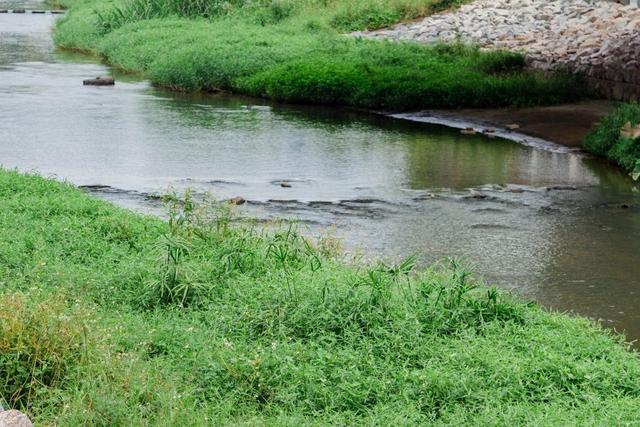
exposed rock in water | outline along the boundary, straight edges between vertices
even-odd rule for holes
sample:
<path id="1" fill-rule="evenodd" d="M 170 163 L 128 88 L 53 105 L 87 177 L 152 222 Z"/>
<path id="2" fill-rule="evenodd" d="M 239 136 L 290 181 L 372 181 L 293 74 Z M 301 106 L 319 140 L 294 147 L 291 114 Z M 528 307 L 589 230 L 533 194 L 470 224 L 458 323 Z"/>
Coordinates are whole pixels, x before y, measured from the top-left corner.
<path id="1" fill-rule="evenodd" d="M 235 197 L 234 197 L 228 200 L 229 203 L 233 205 L 242 205 L 246 203 L 246 200 L 243 198 L 239 196 Z"/>
<path id="2" fill-rule="evenodd" d="M 100 86 L 110 86 L 115 84 L 115 80 L 113 78 L 109 77 L 97 77 L 93 79 L 87 79 L 83 81 L 83 85 Z"/>
<path id="3" fill-rule="evenodd" d="M 560 191 L 573 191 L 577 190 L 577 187 L 568 185 L 564 186 L 562 185 L 559 185 L 555 186 L 547 187 L 546 190 L 549 191 L 553 190 Z"/>
<path id="4" fill-rule="evenodd" d="M 24 414 L 17 410 L 8 410 L 0 412 L 0 427 L 33 427 L 33 425 L 29 418 Z"/>

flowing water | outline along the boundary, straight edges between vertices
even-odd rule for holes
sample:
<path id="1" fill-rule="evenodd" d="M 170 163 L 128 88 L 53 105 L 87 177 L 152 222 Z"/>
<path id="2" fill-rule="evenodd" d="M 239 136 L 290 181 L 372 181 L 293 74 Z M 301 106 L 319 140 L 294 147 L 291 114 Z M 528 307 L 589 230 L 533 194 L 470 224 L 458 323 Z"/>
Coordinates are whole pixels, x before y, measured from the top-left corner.
<path id="1" fill-rule="evenodd" d="M 425 264 L 450 256 L 460 258 L 490 282 L 557 309 L 578 312 L 626 332 L 632 340 L 640 337 L 640 193 L 632 181 L 612 167 L 573 151 L 530 147 L 501 139 L 462 135 L 452 129 L 333 109 L 305 108 L 227 96 L 186 96 L 155 89 L 143 80 L 118 75 L 116 87 L 82 87 L 83 79 L 112 73 L 107 67 L 85 57 L 55 52 L 49 33 L 55 16 L 0 14 L 0 162 L 3 166 L 68 180 L 106 199 L 143 212 L 158 212 L 152 194 L 191 188 L 223 198 L 240 196 L 249 201 L 242 210 L 259 218 L 294 217 L 313 233 L 328 231 L 343 238 L 349 248 L 359 247 L 372 256 L 394 259 L 417 253 Z"/>

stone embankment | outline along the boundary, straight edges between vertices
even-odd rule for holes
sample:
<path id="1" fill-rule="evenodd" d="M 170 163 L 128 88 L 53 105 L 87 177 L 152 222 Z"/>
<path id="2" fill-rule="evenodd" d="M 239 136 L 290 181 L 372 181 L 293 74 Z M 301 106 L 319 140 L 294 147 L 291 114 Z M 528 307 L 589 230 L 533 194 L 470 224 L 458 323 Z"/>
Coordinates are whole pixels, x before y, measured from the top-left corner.
<path id="1" fill-rule="evenodd" d="M 612 2 L 589 0 L 477 0 L 456 10 L 433 15 L 417 22 L 401 24 L 387 29 L 356 34 L 366 37 L 416 41 L 428 43 L 443 41 L 447 42 L 462 41 L 476 44 L 485 49 L 503 49 L 523 52 L 531 66 L 545 70 L 567 70 L 583 74 L 592 87 L 603 95 L 617 99 L 629 100 L 640 99 L 640 9 Z"/>

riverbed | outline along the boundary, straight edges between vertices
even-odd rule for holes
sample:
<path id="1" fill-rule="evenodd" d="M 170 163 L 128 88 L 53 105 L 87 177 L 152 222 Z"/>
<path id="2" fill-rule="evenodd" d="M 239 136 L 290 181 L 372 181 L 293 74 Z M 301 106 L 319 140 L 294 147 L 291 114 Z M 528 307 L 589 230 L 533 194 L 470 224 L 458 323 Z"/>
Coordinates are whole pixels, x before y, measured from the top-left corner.
<path id="1" fill-rule="evenodd" d="M 338 109 L 284 105 L 227 95 L 183 95 L 156 89 L 140 77 L 119 75 L 93 58 L 55 51 L 50 34 L 55 15 L 0 14 L 0 162 L 2 166 L 67 180 L 102 198 L 141 212 L 155 214 L 163 211 L 154 195 L 190 189 L 199 194 L 210 193 L 220 199 L 241 197 L 247 200 L 238 213 L 263 219 L 294 218 L 311 234 L 331 234 L 342 239 L 349 252 L 364 252 L 366 258 L 398 259 L 416 253 L 424 266 L 448 257 L 459 258 L 488 282 L 555 309 L 580 313 L 626 333 L 630 339 L 640 338 L 640 215 L 640 187 L 615 168 L 572 149 L 542 144 L 528 145 L 482 135 L 463 135 L 456 129 Z M 81 80 L 102 75 L 115 75 L 115 87 L 84 87 Z"/>

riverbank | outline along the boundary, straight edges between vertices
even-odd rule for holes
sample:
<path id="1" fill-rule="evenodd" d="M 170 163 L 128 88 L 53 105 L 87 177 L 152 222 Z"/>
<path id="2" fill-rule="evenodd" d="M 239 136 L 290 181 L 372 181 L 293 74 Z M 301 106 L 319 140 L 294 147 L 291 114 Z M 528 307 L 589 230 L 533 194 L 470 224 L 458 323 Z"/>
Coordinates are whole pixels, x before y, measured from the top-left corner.
<path id="1" fill-rule="evenodd" d="M 563 423 L 631 423 L 637 419 L 640 400 L 640 360 L 616 337 L 585 320 L 543 311 L 484 286 L 456 263 L 415 273 L 412 259 L 396 265 L 357 265 L 342 259 L 331 240 L 308 241 L 287 224 L 267 235 L 250 226 L 230 226 L 228 205 L 202 205 L 167 198 L 172 207 L 169 222 L 139 216 L 90 197 L 69 185 L 13 172 L 0 171 L 0 226 L 3 230 L 0 305 L 2 397 L 12 405 L 26 410 L 36 423 L 63 425 L 83 423 L 115 425 L 163 424 L 170 425 L 251 424 L 295 425 L 420 423 L 471 425 Z"/>
<path id="2" fill-rule="evenodd" d="M 227 9 L 201 10 L 196 7 L 184 10 L 170 3 L 153 2 L 145 9 L 139 1 L 106 3 L 88 0 L 73 3 L 66 17 L 60 20 L 55 35 L 55 42 L 61 47 L 86 51 L 102 56 L 109 63 L 124 70 L 144 73 L 155 84 L 185 91 L 229 91 L 287 102 L 351 106 L 360 108 L 404 110 L 432 108 L 487 107 L 552 104 L 583 98 L 584 90 L 580 81 L 574 77 L 559 74 L 551 76 L 526 69 L 522 55 L 505 52 L 482 52 L 475 48 L 459 45 L 424 46 L 412 43 L 389 43 L 342 36 L 346 31 L 381 27 L 400 20 L 428 14 L 459 2 L 424 0 L 410 2 L 392 1 L 377 3 L 340 1 L 329 6 L 313 2 L 269 2 L 248 6 L 232 3 Z"/>

